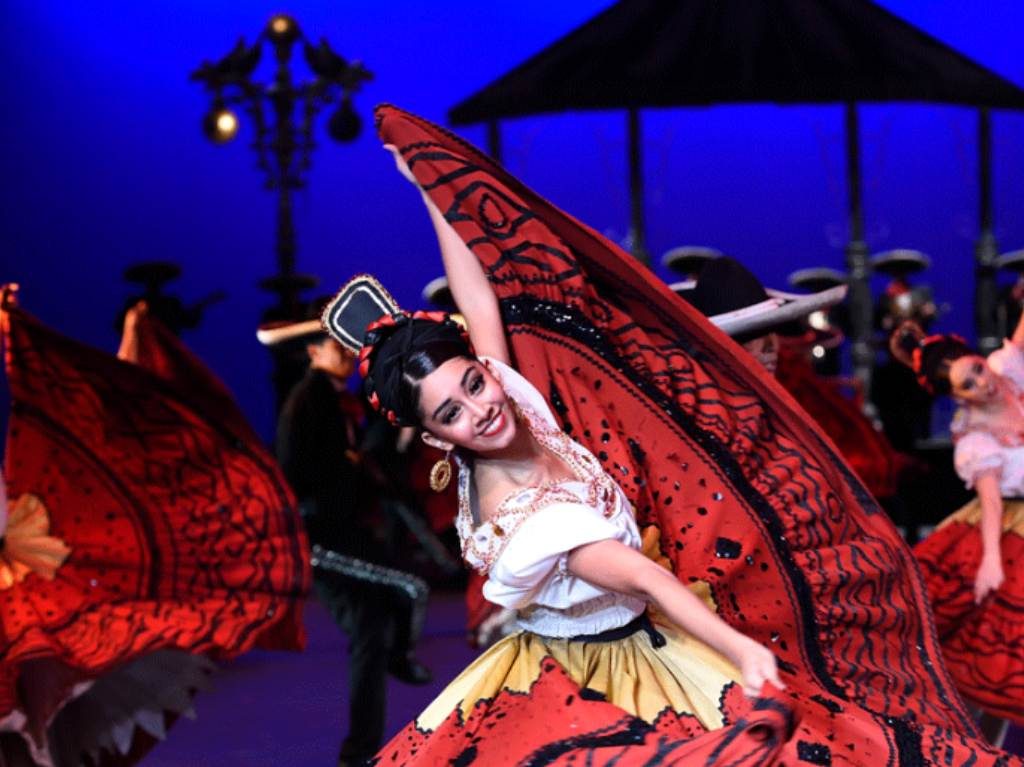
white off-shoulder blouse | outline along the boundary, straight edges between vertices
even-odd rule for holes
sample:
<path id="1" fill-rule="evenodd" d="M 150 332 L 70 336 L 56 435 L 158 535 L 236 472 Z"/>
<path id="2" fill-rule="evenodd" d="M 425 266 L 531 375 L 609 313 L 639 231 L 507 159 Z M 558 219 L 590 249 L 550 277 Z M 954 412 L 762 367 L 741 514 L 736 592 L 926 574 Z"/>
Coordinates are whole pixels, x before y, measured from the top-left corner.
<path id="1" fill-rule="evenodd" d="M 980 429 L 972 428 L 969 408 L 963 407 L 955 414 L 951 428 L 955 442 L 954 459 L 956 471 L 969 488 L 974 486 L 976 480 L 984 472 L 998 470 L 1001 496 L 1006 497 L 1024 497 L 1024 434 L 1012 433 L 996 433 Z M 1010 380 L 1017 389 L 1024 405 L 1024 352 L 1015 344 L 1008 340 L 1004 340 L 1003 346 L 989 355 L 986 361 L 992 370 Z"/>
<path id="2" fill-rule="evenodd" d="M 596 458 L 562 431 L 541 393 L 515 370 L 495 359 L 482 358 L 500 383 L 518 412 L 520 424 L 525 424 L 542 445 L 556 454 L 571 468 L 575 478 L 517 490 L 502 501 L 489 520 L 478 524 L 471 463 L 459 460 L 457 529 L 466 563 L 488 577 L 482 591 L 487 600 L 516 611 L 520 627 L 543 636 L 560 637 L 593 634 L 625 625 L 645 610 L 644 602 L 628 595 L 604 590 L 568 572 L 567 557 L 575 547 L 611 538 L 639 550 L 641 541 L 631 504 L 617 483 L 606 474 Z"/>

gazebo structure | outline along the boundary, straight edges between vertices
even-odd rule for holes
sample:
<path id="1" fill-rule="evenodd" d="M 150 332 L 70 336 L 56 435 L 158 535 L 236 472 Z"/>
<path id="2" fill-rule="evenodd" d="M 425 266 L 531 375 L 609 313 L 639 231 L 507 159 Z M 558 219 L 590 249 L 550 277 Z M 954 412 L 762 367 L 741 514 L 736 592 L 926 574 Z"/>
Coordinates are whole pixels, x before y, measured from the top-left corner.
<path id="1" fill-rule="evenodd" d="M 499 119 L 572 110 L 624 109 L 627 113 L 632 242 L 635 256 L 648 262 L 644 237 L 640 109 L 746 103 L 807 104 L 841 103 L 845 105 L 849 232 L 846 256 L 850 279 L 850 306 L 855 374 L 867 385 L 872 367 L 870 269 L 863 222 L 857 102 L 934 102 L 978 107 L 979 111 L 980 235 L 977 245 L 976 321 L 980 344 L 990 347 L 995 336 L 995 245 L 991 199 L 991 126 L 989 108 L 1024 109 L 1024 90 L 868 0 L 621 0 L 451 109 L 448 116 L 453 125 L 487 123 L 491 155 L 500 155 Z"/>

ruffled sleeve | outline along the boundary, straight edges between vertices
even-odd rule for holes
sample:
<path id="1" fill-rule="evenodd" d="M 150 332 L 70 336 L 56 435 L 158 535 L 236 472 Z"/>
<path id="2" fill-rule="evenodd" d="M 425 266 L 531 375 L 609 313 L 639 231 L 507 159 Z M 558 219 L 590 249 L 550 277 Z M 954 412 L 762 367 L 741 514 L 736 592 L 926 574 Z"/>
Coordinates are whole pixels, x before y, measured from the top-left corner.
<path id="1" fill-rule="evenodd" d="M 1020 389 L 1024 390 L 1024 351 L 1009 339 L 1004 339 L 1002 347 L 989 355 L 987 361 L 990 368 L 995 372 L 1009 379 Z"/>
<path id="2" fill-rule="evenodd" d="M 958 474 L 964 481 L 969 488 L 973 487 L 976 480 L 982 473 L 1003 467 L 1005 448 L 990 434 L 980 431 L 973 431 L 963 435 L 957 440 L 954 455 L 955 468 Z"/>
<path id="3" fill-rule="evenodd" d="M 607 592 L 572 575 L 566 568 L 568 554 L 577 547 L 602 540 L 616 539 L 628 544 L 630 540 L 630 529 L 618 526 L 595 510 L 582 503 L 561 502 L 552 504 L 536 512 L 521 524 L 493 566 L 484 588 L 484 596 L 491 602 L 513 609 L 520 609 L 532 605 L 563 609 L 603 595 Z"/>

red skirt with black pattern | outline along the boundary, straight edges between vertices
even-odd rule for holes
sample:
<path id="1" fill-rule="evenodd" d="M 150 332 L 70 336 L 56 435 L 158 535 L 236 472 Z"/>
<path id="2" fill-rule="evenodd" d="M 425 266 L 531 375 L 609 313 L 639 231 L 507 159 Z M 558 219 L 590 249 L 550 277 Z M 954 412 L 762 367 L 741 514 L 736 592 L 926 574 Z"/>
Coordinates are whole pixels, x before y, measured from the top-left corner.
<path id="1" fill-rule="evenodd" d="M 1000 543 L 1005 581 L 999 588 L 987 596 L 981 604 L 976 604 L 974 594 L 975 575 L 981 562 L 982 546 L 980 527 L 981 503 L 975 498 L 940 524 L 933 533 L 915 547 L 931 600 L 938 634 L 947 667 L 961 694 L 970 702 L 989 713 L 1024 725 L 1024 501 L 1004 499 L 1003 534 Z"/>
<path id="2" fill-rule="evenodd" d="M 13 305 L 0 311 L 0 322 L 11 401 L 4 469 L 13 517 L 8 520 L 7 536 L 35 535 L 39 541 L 62 542 L 66 557 L 54 571 L 9 546 L 0 563 L 0 727 L 23 734 L 36 760 L 47 760 L 48 728 L 57 712 L 95 679 L 162 650 L 227 659 L 255 647 L 299 649 L 305 643 L 300 613 L 309 582 L 308 548 L 293 498 L 277 465 L 225 392 L 192 374 L 190 390 L 179 387 L 167 372 L 157 374 L 61 336 Z M 164 346 L 149 351 L 167 360 L 188 353 L 168 332 L 150 341 Z"/>
<path id="3" fill-rule="evenodd" d="M 729 732 L 747 714 L 740 712 L 721 729 L 692 736 L 695 746 L 723 737 L 693 763 L 929 764 L 1021 764 L 981 741 L 944 665 L 928 607 L 927 592 L 912 554 L 889 520 L 831 443 L 785 390 L 724 335 L 615 244 L 547 202 L 462 139 L 429 122 L 387 105 L 375 113 L 381 139 L 397 147 L 416 179 L 481 264 L 499 303 L 515 367 L 546 397 L 564 430 L 595 454 L 633 503 L 640 528 L 658 530 L 661 554 L 682 582 L 706 581 L 721 619 L 775 651 L 786 690 L 765 698 L 797 725 L 767 728 L 779 747 L 759 752 L 752 748 L 717 759 L 745 731 Z M 680 728 L 661 734 L 656 722 L 633 723 L 618 709 L 620 739 L 585 755 L 571 749 L 574 733 L 597 738 L 617 711 L 608 701 L 586 701 L 602 708 L 573 707 L 575 714 L 537 706 L 548 682 L 576 702 L 585 691 L 557 665 L 536 669 L 539 681 L 527 692 L 511 688 L 463 716 L 457 709 L 434 730 L 408 725 L 379 755 L 387 763 L 455 764 L 492 763 L 483 757 L 511 747 L 525 764 L 668 764 L 689 762 L 664 750 L 688 739 Z M 501 724 L 508 719 L 520 723 L 513 737 Z"/>

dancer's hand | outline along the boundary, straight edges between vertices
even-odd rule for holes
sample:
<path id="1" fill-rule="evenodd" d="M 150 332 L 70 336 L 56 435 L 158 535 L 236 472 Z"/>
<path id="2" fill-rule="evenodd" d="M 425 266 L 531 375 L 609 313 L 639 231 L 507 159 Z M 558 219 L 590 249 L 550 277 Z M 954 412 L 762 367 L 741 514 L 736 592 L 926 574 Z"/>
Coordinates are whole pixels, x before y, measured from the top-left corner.
<path id="1" fill-rule="evenodd" d="M 1002 584 L 1004 580 L 1004 574 L 1002 564 L 999 557 L 984 556 L 975 577 L 974 589 L 975 603 L 979 604 L 993 591 L 997 590 Z"/>
<path id="2" fill-rule="evenodd" d="M 397 168 L 401 175 L 418 187 L 418 182 L 402 155 L 395 145 L 391 144 L 385 144 L 383 148 L 392 153 Z"/>
<path id="3" fill-rule="evenodd" d="M 144 300 L 140 300 L 127 310 L 123 321 L 122 336 L 117 355 L 120 360 L 138 364 L 139 358 L 139 345 L 138 322 L 148 311 L 148 305 Z"/>
<path id="4" fill-rule="evenodd" d="M 758 697 L 765 682 L 770 682 L 778 689 L 784 689 L 785 685 L 779 679 L 776 659 L 773 653 L 762 645 L 751 639 L 744 637 L 745 641 L 738 652 L 736 660 L 741 672 L 744 693 L 751 697 Z"/>
<path id="5" fill-rule="evenodd" d="M 136 330 L 140 318 L 148 312 L 148 303 L 144 300 L 140 300 L 130 307 L 126 312 L 123 326 L 125 330 L 132 331 Z"/>

